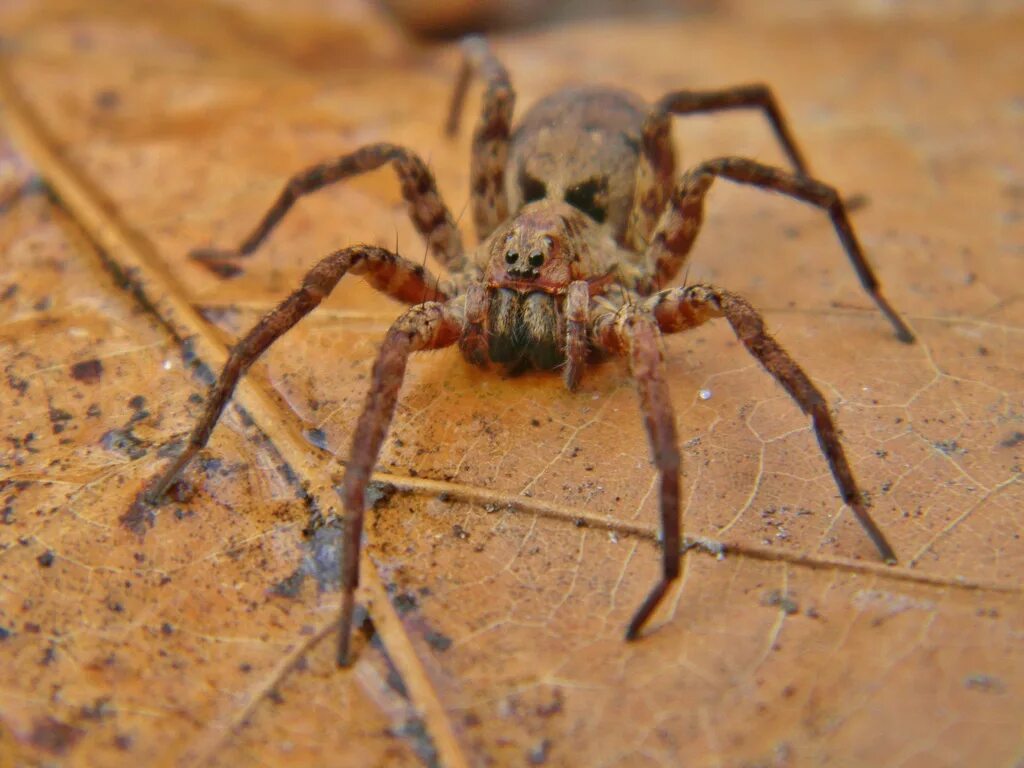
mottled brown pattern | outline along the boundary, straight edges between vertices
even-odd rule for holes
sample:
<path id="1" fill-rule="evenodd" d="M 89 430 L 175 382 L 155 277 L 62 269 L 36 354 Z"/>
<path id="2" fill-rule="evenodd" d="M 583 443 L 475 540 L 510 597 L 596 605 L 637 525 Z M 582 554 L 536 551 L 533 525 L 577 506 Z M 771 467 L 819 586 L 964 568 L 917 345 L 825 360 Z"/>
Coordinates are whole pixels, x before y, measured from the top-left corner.
<path id="1" fill-rule="evenodd" d="M 484 239 L 509 216 L 509 203 L 505 188 L 505 177 L 509 147 L 509 140 L 515 101 L 515 94 L 505 67 L 494 57 L 486 43 L 481 38 L 469 37 L 462 44 L 464 58 L 453 95 L 447 125 L 448 135 L 454 135 L 457 130 L 465 96 L 471 78 L 474 72 L 482 77 L 486 85 L 481 115 L 474 133 L 470 173 L 473 218 L 478 237 Z"/>
<path id="2" fill-rule="evenodd" d="M 388 163 L 392 163 L 401 185 L 403 198 L 407 201 L 410 216 L 417 230 L 426 239 L 433 254 L 447 269 L 458 270 L 464 268 L 464 252 L 461 236 L 450 212 L 441 197 L 432 174 L 423 161 L 410 150 L 392 144 L 380 143 L 366 146 L 328 162 L 315 165 L 296 174 L 287 182 L 278 197 L 253 230 L 236 249 L 201 248 L 193 251 L 192 257 L 207 264 L 216 272 L 224 276 L 231 276 L 239 271 L 237 260 L 250 255 L 268 236 L 299 198 L 350 177 L 375 170 Z"/>
<path id="3" fill-rule="evenodd" d="M 563 90 L 539 102 L 510 135 L 513 95 L 507 73 L 482 40 L 472 37 L 463 44 L 464 59 L 452 103 L 448 129 L 454 131 L 472 73 L 481 73 L 487 86 L 472 149 L 473 210 L 481 241 L 472 259 L 463 259 L 459 237 L 428 170 L 414 154 L 394 145 L 377 144 L 297 175 L 240 250 L 243 255 L 256 247 L 300 194 L 393 160 L 414 221 L 451 273 L 451 282 L 436 281 L 424 269 L 380 248 L 357 246 L 331 254 L 308 273 L 302 287 L 269 314 L 238 344 L 214 388 L 186 449 L 150 487 L 149 499 L 158 499 L 205 444 L 239 378 L 269 345 L 317 306 L 347 272 L 361 275 L 380 292 L 413 305 L 388 331 L 375 364 L 368 397 L 354 433 L 343 488 L 346 523 L 342 568 L 343 592 L 338 662 L 347 665 L 366 489 L 391 422 L 409 355 L 458 343 L 465 360 L 480 367 L 494 362 L 508 371 L 562 369 L 566 388 L 577 387 L 586 361 L 611 353 L 628 359 L 659 479 L 659 505 L 664 544 L 662 576 L 628 624 L 626 639 L 636 639 L 681 569 L 680 452 L 661 354 L 660 334 L 688 330 L 715 318 L 726 318 L 742 343 L 811 418 L 821 448 L 840 491 L 885 561 L 895 561 L 895 553 L 870 515 L 848 463 L 825 399 L 795 362 L 767 332 L 759 314 L 740 296 L 707 284 L 657 291 L 680 271 L 701 226 L 704 197 L 717 176 L 780 192 L 827 210 L 861 282 L 905 342 L 914 336 L 882 297 L 835 189 L 804 175 L 806 166 L 768 88 L 761 86 L 669 94 L 651 110 L 628 92 L 598 88 Z M 730 156 L 699 164 L 673 186 L 674 157 L 669 135 L 669 115 L 755 106 L 764 110 L 797 173 Z M 224 261 L 222 252 L 203 257 Z"/>
<path id="4" fill-rule="evenodd" d="M 834 188 L 815 179 L 739 157 L 724 157 L 703 162 L 684 175 L 671 198 L 671 207 L 666 211 L 646 252 L 647 262 L 650 266 L 650 280 L 638 286 L 641 293 L 649 293 L 672 280 L 683 266 L 699 230 L 703 215 L 704 199 L 715 178 L 722 178 L 778 192 L 826 210 L 829 214 L 838 237 L 865 290 L 891 323 L 898 338 L 905 342 L 913 342 L 913 334 L 881 293 L 880 284 L 868 263 L 850 222 L 844 203 Z"/>

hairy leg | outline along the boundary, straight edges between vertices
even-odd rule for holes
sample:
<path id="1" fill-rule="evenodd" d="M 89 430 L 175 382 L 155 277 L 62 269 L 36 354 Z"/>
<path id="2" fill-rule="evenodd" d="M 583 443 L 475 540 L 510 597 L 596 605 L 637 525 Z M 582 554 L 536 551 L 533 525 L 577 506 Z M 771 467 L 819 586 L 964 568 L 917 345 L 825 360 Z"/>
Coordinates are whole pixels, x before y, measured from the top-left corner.
<path id="1" fill-rule="evenodd" d="M 636 194 L 632 213 L 630 242 L 636 250 L 641 250 L 653 232 L 669 198 L 675 177 L 675 159 L 671 136 L 671 115 L 681 116 L 737 109 L 758 109 L 762 111 L 795 172 L 801 175 L 809 175 L 808 167 L 785 118 L 770 88 L 762 83 L 702 91 L 684 90 L 669 92 L 654 105 L 644 124 Z"/>
<path id="2" fill-rule="evenodd" d="M 569 284 L 565 298 L 564 311 L 566 322 L 566 338 L 564 379 L 565 387 L 571 391 L 577 388 L 589 355 L 588 327 L 590 298 L 588 281 L 580 280 Z"/>
<path id="3" fill-rule="evenodd" d="M 480 240 L 486 239 L 497 226 L 508 218 L 509 212 L 504 180 L 506 169 L 515 98 L 507 70 L 494 56 L 484 39 L 472 36 L 462 41 L 463 60 L 452 98 L 446 130 L 450 136 L 456 133 L 470 79 L 474 73 L 480 73 L 486 85 L 481 115 L 474 132 L 471 162 L 471 197 L 474 223 Z"/>
<path id="4" fill-rule="evenodd" d="M 848 504 L 885 562 L 896 562 L 894 550 L 870 515 L 867 506 L 849 465 L 825 399 L 801 368 L 767 331 L 761 316 L 745 299 L 733 293 L 708 285 L 693 285 L 663 291 L 646 299 L 643 308 L 651 313 L 664 333 L 673 333 L 694 328 L 714 318 L 724 317 L 748 351 L 781 385 L 806 415 L 811 417 L 816 436 L 844 502 Z"/>
<path id="5" fill-rule="evenodd" d="M 268 347 L 320 304 L 346 273 L 361 274 L 376 288 L 394 298 L 411 304 L 426 301 L 446 301 L 450 295 L 448 286 L 439 283 L 420 266 L 386 250 L 371 246 L 353 246 L 335 252 L 323 259 L 307 273 L 300 288 L 260 320 L 233 349 L 224 369 L 212 389 L 203 413 L 190 435 L 187 446 L 162 475 L 157 478 L 147 491 L 147 499 L 157 502 L 195 455 L 206 443 L 240 377 Z"/>
<path id="6" fill-rule="evenodd" d="M 461 236 L 449 211 L 441 197 L 432 174 L 423 161 L 414 153 L 402 147 L 385 143 L 366 146 L 331 161 L 312 166 L 294 175 L 286 184 L 275 201 L 256 226 L 236 250 L 202 248 L 192 251 L 192 256 L 223 276 L 232 276 L 239 271 L 236 260 L 251 254 L 268 236 L 299 198 L 347 178 L 374 170 L 388 163 L 392 164 L 401 184 L 402 195 L 408 204 L 409 213 L 417 230 L 426 239 L 433 254 L 448 270 L 462 270 L 465 260 Z"/>
<path id="7" fill-rule="evenodd" d="M 488 291 L 482 283 L 472 283 L 467 287 L 463 327 L 459 341 L 459 346 L 464 358 L 471 363 L 480 367 L 486 367 L 489 361 L 489 344 L 487 339 L 486 324 L 489 305 Z"/>
<path id="8" fill-rule="evenodd" d="M 341 558 L 342 580 L 342 598 L 339 627 L 338 665 L 347 666 L 351 663 L 350 652 L 351 625 L 354 606 L 354 593 L 359 581 L 359 554 L 365 504 L 365 491 L 392 419 L 409 357 L 413 352 L 450 346 L 458 340 L 462 329 L 462 317 L 447 304 L 432 302 L 414 306 L 396 321 L 386 335 L 373 370 L 371 388 L 354 433 L 342 489 L 342 497 L 346 512 Z"/>
<path id="9" fill-rule="evenodd" d="M 616 312 L 598 315 L 593 324 L 592 338 L 598 349 L 627 357 L 636 384 L 645 426 L 660 481 L 660 510 L 663 552 L 662 577 L 636 612 L 627 629 L 626 640 L 636 638 L 674 580 L 679 577 L 682 536 L 680 513 L 680 474 L 681 462 L 675 426 L 675 419 L 662 364 L 659 330 L 654 318 L 646 309 L 626 304 Z"/>
<path id="10" fill-rule="evenodd" d="M 727 157 L 703 162 L 683 176 L 672 195 L 670 207 L 665 211 L 645 254 L 649 272 L 636 288 L 643 294 L 652 293 L 675 277 L 685 263 L 703 220 L 704 199 L 715 179 L 719 177 L 781 193 L 826 210 L 845 251 L 865 290 L 890 322 L 900 340 L 909 343 L 915 341 L 912 332 L 881 293 L 880 285 L 865 257 L 840 196 L 834 188 L 817 180 L 743 158 Z"/>

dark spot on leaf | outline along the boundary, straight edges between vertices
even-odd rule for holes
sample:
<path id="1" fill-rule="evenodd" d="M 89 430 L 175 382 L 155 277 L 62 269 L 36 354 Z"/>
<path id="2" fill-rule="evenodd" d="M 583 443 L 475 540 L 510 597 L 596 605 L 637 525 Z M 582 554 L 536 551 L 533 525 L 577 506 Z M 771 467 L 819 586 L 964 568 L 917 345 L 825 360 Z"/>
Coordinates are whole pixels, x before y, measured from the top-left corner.
<path id="1" fill-rule="evenodd" d="M 1024 443 L 1024 432 L 1015 431 L 1012 435 L 1000 442 L 1001 447 L 1012 448 Z"/>
<path id="2" fill-rule="evenodd" d="M 392 603 L 396 610 L 401 614 L 407 614 L 415 610 L 418 606 L 418 602 L 414 594 L 410 593 L 399 593 L 392 598 Z"/>
<path id="3" fill-rule="evenodd" d="M 101 361 L 96 358 L 73 364 L 70 371 L 73 379 L 84 383 L 93 384 L 99 381 L 103 373 L 103 366 Z"/>
<path id="4" fill-rule="evenodd" d="M 431 630 L 426 633 L 425 638 L 426 642 L 436 651 L 443 652 L 449 649 L 453 642 L 449 637 L 435 630 Z"/>
<path id="5" fill-rule="evenodd" d="M 762 596 L 761 605 L 772 607 L 778 607 L 788 615 L 796 614 L 799 610 L 799 604 L 789 594 L 785 594 L 778 590 L 769 590 Z"/>
<path id="6" fill-rule="evenodd" d="M 146 497 L 148 489 L 145 488 L 138 493 L 129 509 L 119 517 L 119 521 L 125 528 L 139 536 L 143 536 L 148 528 L 154 527 L 155 519 L 155 510 Z"/>
<path id="7" fill-rule="evenodd" d="M 1005 691 L 1006 687 L 1005 683 L 997 677 L 985 674 L 973 674 L 965 677 L 964 684 L 967 689 L 987 693 L 1001 693 Z"/>
<path id="8" fill-rule="evenodd" d="M 324 431 L 318 428 L 311 428 L 306 431 L 306 437 L 310 442 L 319 448 L 326 450 L 328 449 L 327 435 Z"/>
<path id="9" fill-rule="evenodd" d="M 96 107 L 103 110 L 108 110 L 116 108 L 120 105 L 120 95 L 117 90 L 110 88 L 105 88 L 96 92 L 93 100 Z"/>
<path id="10" fill-rule="evenodd" d="M 116 428 L 108 431 L 100 438 L 100 445 L 107 450 L 124 454 L 132 460 L 136 460 L 146 455 L 147 451 L 145 443 L 133 434 L 131 428 L 126 429 Z"/>
<path id="11" fill-rule="evenodd" d="M 367 508 L 376 508 L 380 505 L 385 503 L 393 496 L 397 489 L 393 484 L 374 481 L 368 484 L 365 493 L 365 504 Z"/>
<path id="12" fill-rule="evenodd" d="M 32 745 L 44 751 L 58 755 L 65 754 L 82 736 L 85 732 L 80 729 L 50 716 L 35 719 L 29 740 Z"/>
<path id="13" fill-rule="evenodd" d="M 549 752 L 551 745 L 550 739 L 543 739 L 531 749 L 528 755 L 528 760 L 531 765 L 541 765 L 547 762 Z"/>

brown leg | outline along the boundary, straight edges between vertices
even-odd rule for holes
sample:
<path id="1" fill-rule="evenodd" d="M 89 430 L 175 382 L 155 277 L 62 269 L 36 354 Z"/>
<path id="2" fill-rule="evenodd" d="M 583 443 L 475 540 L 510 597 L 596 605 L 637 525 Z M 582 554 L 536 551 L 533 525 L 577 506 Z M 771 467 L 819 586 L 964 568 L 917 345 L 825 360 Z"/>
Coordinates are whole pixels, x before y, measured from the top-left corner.
<path id="1" fill-rule="evenodd" d="M 653 110 L 679 116 L 728 110 L 753 108 L 762 110 L 783 150 L 795 171 L 802 175 L 809 175 L 808 167 L 770 88 L 762 84 L 751 84 L 710 91 L 678 91 L 667 93 L 657 104 Z"/>
<path id="2" fill-rule="evenodd" d="M 489 346 L 485 327 L 489 305 L 487 289 L 482 283 L 471 283 L 466 289 L 465 317 L 459 345 L 464 358 L 471 363 L 480 367 L 486 367 L 489 361 Z"/>
<path id="3" fill-rule="evenodd" d="M 342 580 L 342 598 L 339 628 L 338 665 L 350 665 L 350 642 L 355 590 L 359 581 L 359 554 L 365 503 L 365 491 L 393 416 L 409 355 L 413 352 L 449 346 L 457 341 L 462 329 L 460 318 L 448 305 L 432 302 L 413 307 L 397 320 L 388 332 L 373 369 L 371 388 L 354 433 L 342 489 L 342 497 L 346 512 L 346 523 L 341 556 Z"/>
<path id="4" fill-rule="evenodd" d="M 834 188 L 814 179 L 792 173 L 744 158 L 724 157 L 701 163 L 682 178 L 672 196 L 670 208 L 664 213 L 646 252 L 649 273 L 637 288 L 641 293 L 650 294 L 673 279 L 684 264 L 702 223 L 704 199 L 715 178 L 720 177 L 781 193 L 826 210 L 851 263 L 865 290 L 890 322 L 900 340 L 909 343 L 914 341 L 913 334 L 882 294 L 879 283 L 866 259 L 848 217 L 843 202 Z"/>
<path id="5" fill-rule="evenodd" d="M 564 311 L 566 322 L 566 340 L 564 380 L 566 388 L 571 391 L 577 388 L 589 355 L 588 328 L 590 299 L 588 282 L 584 281 L 573 281 L 568 287 L 565 300 Z"/>
<path id="6" fill-rule="evenodd" d="M 447 286 L 440 284 L 421 267 L 383 249 L 370 246 L 354 246 L 336 252 L 323 259 L 306 274 L 301 287 L 270 312 L 234 347 L 222 373 L 212 389 L 205 409 L 189 438 L 187 446 L 162 475 L 153 482 L 147 492 L 147 498 L 152 502 L 157 502 L 194 456 L 206 443 L 240 377 L 270 345 L 319 305 L 346 273 L 362 274 L 374 287 L 394 298 L 410 303 L 426 301 L 444 301 L 448 299 Z"/>
<path id="7" fill-rule="evenodd" d="M 215 271 L 224 276 L 231 276 L 238 273 L 237 259 L 251 254 L 266 238 L 299 198 L 347 178 L 374 170 L 391 162 L 400 180 L 403 198 L 407 201 L 410 215 L 415 226 L 427 241 L 433 253 L 446 268 L 457 271 L 463 267 L 464 257 L 461 236 L 450 213 L 441 197 L 432 174 L 422 160 L 411 151 L 396 145 L 381 143 L 366 146 L 332 161 L 313 166 L 293 176 L 257 225 L 236 250 L 202 248 L 192 251 L 192 257 L 206 263 Z"/>
<path id="8" fill-rule="evenodd" d="M 744 298 L 706 284 L 664 290 L 645 300 L 644 309 L 652 313 L 663 333 L 672 333 L 696 327 L 714 318 L 723 317 L 727 319 L 739 339 L 751 354 L 783 387 L 805 414 L 811 416 L 817 439 L 845 503 L 848 504 L 885 562 L 896 563 L 895 553 L 882 532 L 871 517 L 849 465 L 825 399 L 801 368 L 766 330 L 763 319 Z"/>
<path id="9" fill-rule="evenodd" d="M 474 222 L 479 239 L 483 241 L 497 226 L 508 218 L 508 202 L 504 181 L 515 98 L 507 70 L 494 56 L 486 42 L 482 38 L 471 36 L 462 41 L 463 61 L 453 94 L 446 130 L 449 135 L 454 135 L 457 130 L 468 85 L 475 71 L 482 76 L 486 84 L 481 115 L 474 133 L 471 163 L 471 196 Z"/>
<path id="10" fill-rule="evenodd" d="M 794 170 L 801 175 L 809 175 L 808 167 L 770 88 L 765 85 L 753 84 L 708 91 L 676 91 L 668 93 L 654 105 L 644 125 L 637 189 L 631 220 L 631 231 L 629 239 L 635 250 L 641 249 L 652 234 L 663 211 L 673 185 L 675 172 L 675 158 L 671 142 L 671 117 L 738 109 L 754 108 L 762 110 Z"/>
<path id="11" fill-rule="evenodd" d="M 660 474 L 660 511 L 662 528 L 663 560 L 662 577 L 636 612 L 627 629 L 626 640 L 636 638 L 674 580 L 679 577 L 682 534 L 680 515 L 680 471 L 681 463 L 675 426 L 675 419 L 664 374 L 659 343 L 660 333 L 653 317 L 647 311 L 627 304 L 617 312 L 602 315 L 595 321 L 593 335 L 596 346 L 608 352 L 627 356 L 636 382 L 643 417 L 654 460 Z"/>

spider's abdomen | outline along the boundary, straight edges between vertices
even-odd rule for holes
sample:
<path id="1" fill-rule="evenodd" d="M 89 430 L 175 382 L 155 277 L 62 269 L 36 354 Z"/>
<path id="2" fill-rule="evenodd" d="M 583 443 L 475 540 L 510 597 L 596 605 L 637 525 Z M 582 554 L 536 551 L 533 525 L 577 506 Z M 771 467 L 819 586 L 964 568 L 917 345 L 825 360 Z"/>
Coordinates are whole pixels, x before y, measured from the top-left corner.
<path id="1" fill-rule="evenodd" d="M 544 370 L 552 369 L 564 363 L 564 323 L 559 305 L 562 297 L 541 291 L 525 293 L 507 288 L 496 288 L 492 292 L 487 321 L 487 331 L 490 359 L 494 362 L 513 369 L 528 367 Z"/>

